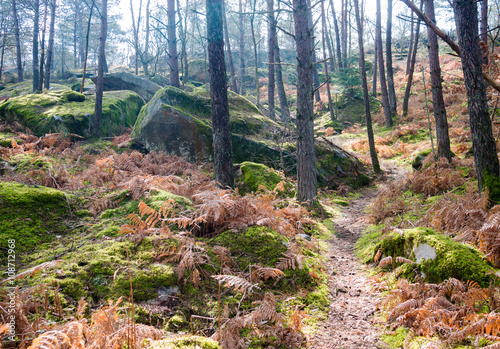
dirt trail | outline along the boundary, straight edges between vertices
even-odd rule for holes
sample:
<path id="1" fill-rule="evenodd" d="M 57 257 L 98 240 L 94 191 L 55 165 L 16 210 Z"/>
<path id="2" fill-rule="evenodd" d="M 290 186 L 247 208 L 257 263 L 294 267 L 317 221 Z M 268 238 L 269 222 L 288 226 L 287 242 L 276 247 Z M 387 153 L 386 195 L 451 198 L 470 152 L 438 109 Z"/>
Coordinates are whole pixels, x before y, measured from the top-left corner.
<path id="1" fill-rule="evenodd" d="M 367 277 L 367 267 L 360 263 L 354 255 L 354 245 L 366 226 L 366 222 L 362 219 L 365 215 L 364 210 L 378 194 L 378 189 L 364 189 L 358 199 L 353 200 L 349 206 L 342 210 L 341 218 L 335 220 L 337 227 L 337 234 L 329 242 L 328 260 L 327 265 L 332 300 L 327 320 L 321 324 L 314 335 L 310 338 L 311 348 L 320 349 L 341 349 L 360 349 L 387 348 L 378 338 L 378 329 L 374 326 L 373 318 L 380 295 L 371 289 L 371 284 Z M 405 176 L 405 170 L 400 168 L 389 162 L 383 162 L 382 167 L 386 174 L 380 179 L 384 182 Z"/>

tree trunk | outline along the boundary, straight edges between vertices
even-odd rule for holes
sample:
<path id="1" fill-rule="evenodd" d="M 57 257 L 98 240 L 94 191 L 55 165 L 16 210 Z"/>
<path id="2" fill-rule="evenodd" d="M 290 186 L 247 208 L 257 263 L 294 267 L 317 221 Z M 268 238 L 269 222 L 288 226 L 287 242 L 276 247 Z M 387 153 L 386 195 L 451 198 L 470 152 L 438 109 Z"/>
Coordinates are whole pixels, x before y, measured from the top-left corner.
<path id="1" fill-rule="evenodd" d="M 215 179 L 221 187 L 233 187 L 234 183 L 233 172 L 231 134 L 229 122 L 229 113 L 226 76 L 226 69 L 224 57 L 223 25 L 222 14 L 223 0 L 206 0 L 207 26 L 208 51 L 209 59 L 210 85 L 213 136 L 214 156 L 214 165 Z"/>
<path id="2" fill-rule="evenodd" d="M 230 44 L 229 35 L 227 24 L 227 20 L 226 15 L 225 6 L 223 3 L 223 17 L 224 33 L 225 43 L 230 71 L 231 83 L 231 89 L 232 91 L 237 93 L 238 91 L 236 79 L 235 69 L 234 66 L 232 53 Z"/>
<path id="3" fill-rule="evenodd" d="M 79 10 L 78 9 L 79 5 L 79 1 L 77 0 L 76 0 L 74 4 L 75 4 L 74 22 L 73 25 L 74 25 L 73 30 L 73 57 L 74 63 L 72 68 L 77 69 L 78 65 L 78 52 L 77 48 L 78 42 L 78 14 Z"/>
<path id="4" fill-rule="evenodd" d="M 56 0 L 52 0 L 51 7 L 51 19 L 49 33 L 49 38 L 47 54 L 47 58 L 45 72 L 44 84 L 44 88 L 48 90 L 50 87 L 50 83 L 52 67 L 54 48 L 55 21 L 56 5 Z"/>
<path id="5" fill-rule="evenodd" d="M 436 123 L 436 131 L 438 146 L 437 157 L 445 157 L 451 164 L 451 153 L 447 119 L 442 89 L 442 80 L 440 67 L 438 42 L 436 33 L 429 27 L 427 31 L 429 54 L 429 60 L 431 80 L 431 87 L 433 102 L 434 115 Z M 435 23 L 434 0 L 425 0 L 425 14 Z"/>
<path id="6" fill-rule="evenodd" d="M 102 108 L 103 91 L 104 77 L 104 68 L 105 52 L 105 48 L 107 33 L 107 0 L 102 0 L 101 17 L 101 22 L 99 44 L 98 69 L 97 75 L 96 86 L 96 98 L 94 114 L 93 131 L 94 137 L 101 138 Z"/>
<path id="7" fill-rule="evenodd" d="M 312 40 L 311 45 L 312 56 L 313 70 L 313 82 L 314 94 L 316 102 L 320 102 L 321 100 L 319 88 L 320 85 L 319 80 L 318 65 L 316 64 L 317 60 L 314 39 L 314 24 L 313 20 L 312 11 L 311 1 L 308 0 L 308 17 L 309 27 L 311 31 L 311 36 Z"/>
<path id="8" fill-rule="evenodd" d="M 419 36 L 421 20 L 420 21 L 420 17 L 417 22 L 415 33 L 414 44 L 412 50 L 412 55 L 410 65 L 405 92 L 403 103 L 403 114 L 405 117 L 408 113 L 408 107 L 413 78 L 416 60 L 418 49 Z M 421 0 L 420 7 L 422 9 L 424 1 L 425 0 Z"/>
<path id="9" fill-rule="evenodd" d="M 146 5 L 146 26 L 145 41 L 144 52 L 142 56 L 141 60 L 143 67 L 144 74 L 147 78 L 150 75 L 148 67 L 149 63 L 149 48 L 150 26 L 150 9 L 149 11 L 150 4 L 150 0 L 147 0 Z"/>
<path id="10" fill-rule="evenodd" d="M 329 59 L 330 67 L 330 71 L 333 72 L 335 71 L 335 55 L 333 50 L 333 46 L 332 39 L 330 33 L 330 24 L 328 21 L 328 26 L 325 33 L 326 37 L 326 41 L 328 49 Z"/>
<path id="11" fill-rule="evenodd" d="M 257 43 L 255 27 L 255 19 L 257 8 L 256 9 L 257 4 L 257 0 L 254 0 L 253 3 L 251 18 L 250 20 L 252 36 L 254 55 L 254 72 L 256 87 L 256 104 L 259 108 L 260 104 L 260 94 L 258 68 L 258 63 L 259 61 L 258 56 Z"/>
<path id="12" fill-rule="evenodd" d="M 339 28 L 334 6 L 333 0 L 330 0 L 330 5 L 332 9 L 332 13 L 334 24 L 336 40 L 336 44 L 337 56 L 339 70 L 340 69 L 344 67 L 342 60 L 341 42 Z"/>
<path id="13" fill-rule="evenodd" d="M 347 58 L 347 53 L 348 49 L 347 44 L 348 33 L 347 32 L 348 28 L 347 21 L 347 0 L 341 0 L 341 35 L 342 55 L 343 67 L 346 68 L 348 67 Z"/>
<path id="14" fill-rule="evenodd" d="M 133 6 L 133 0 L 130 0 L 130 8 L 132 20 L 132 25 L 134 38 L 135 60 L 135 74 L 138 75 L 138 65 L 140 52 L 139 41 L 139 34 L 141 16 L 142 0 L 140 0 L 139 11 L 137 22 L 136 26 L 134 15 Z"/>
<path id="15" fill-rule="evenodd" d="M 18 17 L 16 0 L 12 0 L 13 17 L 14 21 L 14 32 L 16 44 L 16 60 L 17 64 L 18 82 L 22 82 L 24 80 L 23 77 L 23 71 L 21 55 L 21 45 L 20 41 L 19 22 Z"/>
<path id="16" fill-rule="evenodd" d="M 243 95 L 245 94 L 245 80 L 246 82 L 245 76 L 246 72 L 245 71 L 245 43 L 244 22 L 243 5 L 242 0 L 239 0 L 239 51 L 240 59 L 239 74 L 240 94 Z"/>
<path id="17" fill-rule="evenodd" d="M 364 100 L 365 110 L 365 114 L 367 129 L 367 133 L 369 145 L 370 155 L 374 172 L 377 173 L 381 172 L 381 170 L 378 159 L 375 147 L 374 136 L 372 127 L 372 123 L 370 107 L 370 98 L 368 90 L 367 77 L 366 72 L 364 51 L 363 38 L 363 26 L 361 21 L 358 0 L 354 0 L 355 14 L 358 31 L 359 60 L 359 64 L 362 77 L 362 81 Z"/>
<path id="18" fill-rule="evenodd" d="M 313 123 L 313 70 L 311 49 L 313 40 L 311 36 L 311 31 L 309 27 L 308 14 L 308 0 L 293 0 L 293 9 L 297 58 L 297 114 L 296 118 L 297 134 L 297 175 L 298 181 L 297 194 L 298 202 L 312 204 L 317 200 L 317 182 Z"/>
<path id="19" fill-rule="evenodd" d="M 39 65 L 38 56 L 39 52 L 38 51 L 39 21 L 39 0 L 34 0 L 34 26 L 33 35 L 32 64 L 32 71 L 33 75 L 32 86 L 32 91 L 34 92 L 38 91 L 39 74 L 38 65 Z"/>
<path id="20" fill-rule="evenodd" d="M 75 0 L 79 3 L 78 10 L 78 31 L 79 43 L 78 47 L 79 51 L 79 67 L 83 67 L 83 63 L 85 55 L 84 36 L 84 31 L 83 16 L 84 18 L 83 12 L 81 8 L 80 0 Z"/>
<path id="21" fill-rule="evenodd" d="M 468 108 L 475 165 L 478 179 L 478 190 L 489 189 L 489 199 L 495 203 L 499 201 L 500 172 L 495 140 L 493 136 L 491 121 L 489 116 L 485 84 L 482 75 L 482 54 L 478 42 L 478 23 L 477 2 L 473 0 L 454 0 L 453 3 L 462 62 L 462 67 L 468 102 Z"/>
<path id="22" fill-rule="evenodd" d="M 168 52 L 169 60 L 170 84 L 175 87 L 180 87 L 178 63 L 177 47 L 176 34 L 175 9 L 175 0 L 167 0 L 167 5 L 168 27 L 167 31 L 168 41 Z"/>
<path id="23" fill-rule="evenodd" d="M 389 105 L 391 113 L 393 116 L 397 115 L 397 105 L 395 89 L 394 82 L 392 56 L 392 6 L 393 8 L 392 1 L 394 0 L 388 0 L 387 22 L 386 35 L 386 55 L 387 75 L 387 79 L 389 99 Z"/>
<path id="24" fill-rule="evenodd" d="M 374 46 L 374 66 L 373 70 L 372 87 L 372 93 L 373 97 L 377 98 L 377 86 L 378 66 L 378 41 L 375 35 Z"/>
<path id="25" fill-rule="evenodd" d="M 274 0 L 267 0 L 268 22 L 268 60 L 269 64 L 268 71 L 268 114 L 270 119 L 275 120 L 275 67 L 274 63 L 275 63 L 276 30 L 276 26 L 274 12 Z"/>
<path id="26" fill-rule="evenodd" d="M 330 118 L 335 121 L 336 117 L 333 109 L 333 105 L 331 95 L 329 77 L 328 66 L 327 62 L 326 39 L 326 29 L 327 31 L 326 22 L 326 17 L 324 6 L 324 0 L 321 1 L 322 31 L 323 56 L 324 64 L 324 68 L 326 85 L 327 91 L 328 107 L 330 114 Z"/>
<path id="27" fill-rule="evenodd" d="M 45 58 L 45 41 L 46 27 L 47 17 L 48 7 L 47 0 L 45 0 L 44 19 L 42 34 L 40 62 L 39 75 L 38 90 L 41 91 L 43 90 L 44 70 Z"/>
<path id="28" fill-rule="evenodd" d="M 276 40 L 275 45 L 275 54 L 276 70 L 275 68 L 276 76 L 276 82 L 280 104 L 281 114 L 281 118 L 282 122 L 287 123 L 290 121 L 290 113 L 288 105 L 286 93 L 283 81 L 280 53 L 279 47 L 278 40 Z"/>
<path id="29" fill-rule="evenodd" d="M 80 91 L 80 93 L 83 93 L 86 75 L 87 61 L 88 56 L 89 44 L 90 28 L 93 11 L 95 4 L 95 0 L 93 0 L 91 6 L 87 27 L 86 41 L 85 48 L 85 52 L 83 66 L 83 70 L 82 81 Z"/>
<path id="30" fill-rule="evenodd" d="M 382 105 L 384 110 L 385 122 L 386 127 L 393 127 L 392 114 L 390 108 L 386 81 L 384 60 L 383 53 L 381 22 L 380 0 L 376 0 L 377 7 L 376 24 L 376 35 L 377 45 L 378 67 L 379 71 L 380 81 L 382 96 Z"/>
<path id="31" fill-rule="evenodd" d="M 480 31 L 481 41 L 483 41 L 486 45 L 488 41 L 488 0 L 482 0 L 481 3 L 481 26 Z M 483 64 L 488 64 L 488 55 L 483 55 Z"/>
<path id="32" fill-rule="evenodd" d="M 187 29 L 188 31 L 187 21 L 189 5 L 189 0 L 186 0 L 186 8 L 184 20 L 184 28 L 181 27 L 182 38 L 180 39 L 182 40 L 181 51 L 183 66 L 183 85 L 189 81 L 189 72 L 188 68 L 189 66 L 188 62 L 187 49 Z M 181 9 L 179 0 L 177 0 L 177 5 L 180 10 L 180 7 Z"/>
<path id="33" fill-rule="evenodd" d="M 7 32 L 5 26 L 3 26 L 3 31 L 2 48 L 0 58 L 0 79 L 1 81 L 4 64 L 4 60 L 5 48 L 7 41 Z"/>
<path id="34" fill-rule="evenodd" d="M 411 60 L 413 47 L 414 36 L 414 14 L 412 10 L 411 13 L 411 23 L 410 38 L 409 49 L 408 47 L 407 64 L 406 71 L 405 75 L 408 76 L 410 71 Z"/>

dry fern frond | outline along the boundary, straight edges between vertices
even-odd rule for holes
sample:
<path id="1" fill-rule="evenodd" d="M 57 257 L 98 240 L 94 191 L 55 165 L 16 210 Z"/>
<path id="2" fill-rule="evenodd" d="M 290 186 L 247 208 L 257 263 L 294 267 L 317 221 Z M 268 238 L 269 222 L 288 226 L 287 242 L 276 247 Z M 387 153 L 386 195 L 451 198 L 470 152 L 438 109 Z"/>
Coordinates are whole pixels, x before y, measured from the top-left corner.
<path id="1" fill-rule="evenodd" d="M 412 264 L 416 264 L 415 262 L 404 257 L 398 256 L 397 256 L 395 260 L 396 260 L 396 263 L 401 263 Z"/>
<path id="2" fill-rule="evenodd" d="M 49 331 L 44 333 L 33 341 L 31 345 L 28 349 L 70 349 L 71 345 L 70 339 L 66 334 L 61 331 Z"/>
<path id="3" fill-rule="evenodd" d="M 271 278 L 281 279 L 285 275 L 282 270 L 278 269 L 279 268 L 264 267 L 257 265 L 252 265 L 251 267 L 252 271 L 250 274 L 250 281 L 254 283 L 258 283 L 262 281 Z"/>
<path id="4" fill-rule="evenodd" d="M 213 275 L 212 278 L 216 279 L 219 283 L 224 285 L 224 286 L 229 288 L 233 288 L 235 292 L 249 293 L 253 291 L 253 289 L 259 288 L 257 284 L 253 284 L 245 279 L 234 275 Z"/>
<path id="5" fill-rule="evenodd" d="M 380 261 L 378 265 L 381 269 L 382 268 L 386 266 L 391 265 L 393 264 L 393 260 L 392 256 L 389 256 L 385 257 L 381 260 Z"/>
<path id="6" fill-rule="evenodd" d="M 297 305 L 294 312 L 291 316 L 289 321 L 289 325 L 292 330 L 300 332 L 302 329 L 303 324 L 302 321 L 304 318 L 308 317 L 306 313 L 300 310 L 299 309 Z"/>
<path id="7" fill-rule="evenodd" d="M 260 305 L 247 315 L 247 324 L 253 324 L 259 326 L 264 320 L 268 320 L 273 322 L 277 322 L 281 323 L 283 320 L 283 315 L 276 312 L 276 299 L 272 293 L 269 292 L 264 295 L 264 299 L 260 303 Z"/>

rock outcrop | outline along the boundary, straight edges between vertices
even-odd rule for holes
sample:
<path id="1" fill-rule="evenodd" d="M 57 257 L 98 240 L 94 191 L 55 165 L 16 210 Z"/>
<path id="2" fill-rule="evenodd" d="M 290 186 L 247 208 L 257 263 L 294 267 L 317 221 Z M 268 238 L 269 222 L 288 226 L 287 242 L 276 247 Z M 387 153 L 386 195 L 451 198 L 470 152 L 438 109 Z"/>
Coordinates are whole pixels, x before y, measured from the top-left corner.
<path id="1" fill-rule="evenodd" d="M 146 78 L 128 73 L 124 72 L 120 72 L 118 73 L 112 73 L 104 75 L 104 91 L 108 91 L 129 90 L 136 92 L 140 96 L 147 102 L 154 96 L 156 92 L 163 88 L 159 85 Z M 97 77 L 92 77 L 91 79 L 95 84 Z"/>

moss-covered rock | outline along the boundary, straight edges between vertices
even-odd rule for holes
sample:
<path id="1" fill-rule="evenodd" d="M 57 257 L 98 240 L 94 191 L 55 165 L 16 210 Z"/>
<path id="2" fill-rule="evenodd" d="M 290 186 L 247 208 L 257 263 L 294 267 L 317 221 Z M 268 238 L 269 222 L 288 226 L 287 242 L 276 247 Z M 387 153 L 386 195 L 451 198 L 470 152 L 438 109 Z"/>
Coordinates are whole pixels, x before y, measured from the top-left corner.
<path id="1" fill-rule="evenodd" d="M 255 163 L 251 162 L 242 162 L 240 168 L 242 177 L 238 185 L 241 194 L 243 194 L 250 191 L 254 192 L 258 191 L 260 186 L 264 186 L 268 190 L 274 190 L 277 184 L 284 180 L 276 171 L 262 164 Z"/>
<path id="2" fill-rule="evenodd" d="M 467 245 L 453 241 L 451 238 L 438 233 L 429 228 L 415 228 L 403 231 L 393 232 L 384 236 L 380 236 L 380 234 L 372 235 L 373 240 L 364 246 L 365 250 L 371 250 L 373 259 L 375 253 L 380 249 L 384 256 L 392 256 L 393 258 L 400 256 L 419 262 L 416 267 L 422 274 L 428 282 L 433 282 L 438 283 L 451 277 L 465 281 L 469 280 L 478 282 L 481 286 L 487 287 L 492 279 L 492 268 L 477 249 Z"/>
<path id="3" fill-rule="evenodd" d="M 431 149 L 427 149 L 418 153 L 414 158 L 411 164 L 412 166 L 415 170 L 419 170 L 422 166 L 422 164 L 425 159 L 432 151 Z"/>
<path id="4" fill-rule="evenodd" d="M 0 132 L 0 147 L 4 147 L 9 148 L 13 147 L 13 143 L 12 140 L 14 140 L 19 145 L 23 143 L 23 140 L 16 135 L 12 133 L 6 132 Z"/>
<path id="5" fill-rule="evenodd" d="M 71 202 L 73 198 L 61 191 L 51 188 L 40 186 L 30 186 L 14 182 L 2 182 L 0 185 L 0 220 L 2 227 L 0 230 L 0 246 L 7 247 L 7 240 L 12 239 L 16 240 L 16 250 L 20 252 L 26 252 L 38 246 L 42 243 L 52 241 L 56 235 L 68 233 L 68 224 L 71 217 Z"/>
<path id="6" fill-rule="evenodd" d="M 205 84 L 205 83 L 209 83 L 210 79 L 208 68 L 208 62 L 203 59 L 196 59 L 188 61 L 188 72 L 189 80 Z"/>
<path id="7" fill-rule="evenodd" d="M 69 90 L 61 90 L 37 94 L 29 94 L 12 97 L 0 104 L 0 118 L 9 122 L 17 121 L 29 129 L 37 136 L 42 136 L 47 133 L 54 132 L 74 133 L 86 137 L 91 136 L 95 99 L 94 95 L 88 98 L 76 92 Z M 145 101 L 135 93 L 130 91 L 113 91 L 104 93 L 103 104 L 102 136 L 112 136 L 121 133 L 124 128 L 133 126 L 138 114 Z"/>

